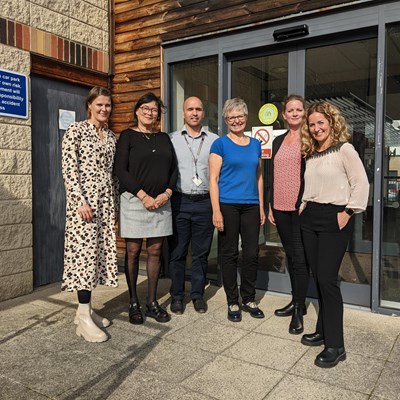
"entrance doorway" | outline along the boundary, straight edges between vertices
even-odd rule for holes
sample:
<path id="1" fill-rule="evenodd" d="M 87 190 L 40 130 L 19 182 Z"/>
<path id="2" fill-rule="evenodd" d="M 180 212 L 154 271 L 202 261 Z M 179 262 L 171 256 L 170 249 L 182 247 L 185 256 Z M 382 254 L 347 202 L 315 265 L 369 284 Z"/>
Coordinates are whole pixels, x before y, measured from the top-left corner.
<path id="1" fill-rule="evenodd" d="M 297 47 L 286 52 L 231 60 L 231 97 L 242 97 L 249 106 L 249 120 L 247 129 L 251 130 L 251 126 L 259 126 L 258 111 L 264 103 L 274 103 L 281 112 L 283 98 L 289 93 L 304 95 L 307 104 L 321 100 L 327 100 L 336 105 L 343 113 L 349 126 L 349 131 L 352 136 L 351 141 L 363 161 L 370 183 L 370 196 L 366 212 L 355 215 L 355 228 L 339 274 L 340 284 L 345 302 L 369 307 L 370 303 L 372 260 L 373 180 L 375 144 L 375 121 L 377 40 L 374 36 L 350 41 L 345 40 L 327 45 L 322 44 Z M 276 228 L 267 222 L 260 238 L 261 251 L 259 276 L 257 286 L 261 288 L 276 291 L 290 293 L 290 282 L 286 267 L 285 255 Z M 265 160 L 264 165 L 265 186 L 268 190 L 270 170 L 270 160 Z M 283 133 L 284 123 L 281 116 L 274 123 L 275 134 Z"/>
<path id="2" fill-rule="evenodd" d="M 86 118 L 84 100 L 88 92 L 87 88 L 63 82 L 32 76 L 31 80 L 32 100 L 32 173 L 33 201 L 33 254 L 34 286 L 36 287 L 61 280 L 63 268 L 63 257 L 65 214 L 65 193 L 61 170 L 61 146 L 64 130 L 59 129 L 59 110 L 69 110 L 75 112 L 76 122 Z"/>

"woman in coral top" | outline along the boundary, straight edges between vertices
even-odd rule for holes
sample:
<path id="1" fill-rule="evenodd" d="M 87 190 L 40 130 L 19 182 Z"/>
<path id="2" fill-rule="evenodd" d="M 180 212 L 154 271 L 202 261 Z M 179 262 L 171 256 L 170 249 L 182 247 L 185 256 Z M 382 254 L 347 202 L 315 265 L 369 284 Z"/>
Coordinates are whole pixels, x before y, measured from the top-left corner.
<path id="1" fill-rule="evenodd" d="M 271 224 L 276 225 L 287 259 L 287 263 L 292 289 L 292 300 L 288 305 L 275 311 L 276 316 L 284 317 L 288 316 L 292 317 L 289 327 L 290 334 L 299 334 L 303 332 L 303 317 L 306 313 L 305 301 L 308 287 L 309 276 L 305 258 L 301 235 L 298 210 L 300 205 L 303 191 L 303 180 L 305 161 L 301 154 L 301 126 L 305 111 L 304 99 L 297 95 L 290 95 L 285 99 L 282 115 L 288 126 L 288 131 L 284 134 L 275 138 L 273 144 L 272 161 L 271 192 L 268 218 Z"/>

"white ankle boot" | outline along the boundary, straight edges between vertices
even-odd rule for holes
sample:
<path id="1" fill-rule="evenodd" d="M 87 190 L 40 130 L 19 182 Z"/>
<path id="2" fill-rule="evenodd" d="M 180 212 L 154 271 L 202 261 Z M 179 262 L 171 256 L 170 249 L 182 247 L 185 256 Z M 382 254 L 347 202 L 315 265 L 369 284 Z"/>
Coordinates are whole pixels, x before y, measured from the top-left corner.
<path id="1" fill-rule="evenodd" d="M 76 335 L 83 337 L 86 341 L 91 342 L 102 342 L 107 341 L 108 337 L 94 322 L 90 314 L 90 304 L 81 304 L 80 302 L 78 309 L 77 316 L 78 322 L 76 330 Z"/>
<path id="2" fill-rule="evenodd" d="M 111 322 L 106 318 L 99 316 L 92 308 L 90 302 L 90 314 L 92 319 L 96 325 L 100 328 L 105 328 L 111 325 Z M 79 306 L 75 317 L 74 322 L 77 325 L 79 322 Z"/>

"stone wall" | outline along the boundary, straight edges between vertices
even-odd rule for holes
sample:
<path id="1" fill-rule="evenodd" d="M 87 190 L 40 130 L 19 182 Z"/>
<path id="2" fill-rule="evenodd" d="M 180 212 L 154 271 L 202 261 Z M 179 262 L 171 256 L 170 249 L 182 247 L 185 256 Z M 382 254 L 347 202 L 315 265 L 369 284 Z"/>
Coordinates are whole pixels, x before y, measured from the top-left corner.
<path id="1" fill-rule="evenodd" d="M 71 40 L 102 50 L 107 51 L 109 46 L 108 0 L 1 0 L 0 16 L 41 30 Z"/>
<path id="2" fill-rule="evenodd" d="M 108 72 L 109 27 L 108 14 L 108 0 L 1 0 L 0 15 L 0 68 L 30 76 L 31 67 L 30 54 L 33 53 L 65 62 L 69 64 L 102 72 Z M 0 301 L 28 293 L 33 290 L 32 216 L 31 113 L 27 120 L 0 116 Z"/>
<path id="3" fill-rule="evenodd" d="M 32 208 L 31 145 L 31 120 L 27 120 L 0 116 L 0 301 L 13 297 L 28 293 L 32 290 Z M 30 69 L 30 56 L 29 52 L 0 44 L 0 68 L 14 71 L 22 74 L 29 75 Z"/>

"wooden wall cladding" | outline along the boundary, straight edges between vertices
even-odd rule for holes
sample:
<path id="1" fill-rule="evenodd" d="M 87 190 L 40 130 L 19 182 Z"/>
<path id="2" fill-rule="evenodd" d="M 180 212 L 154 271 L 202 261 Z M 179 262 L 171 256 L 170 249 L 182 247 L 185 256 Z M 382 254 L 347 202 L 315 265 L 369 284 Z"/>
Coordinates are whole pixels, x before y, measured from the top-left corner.
<path id="1" fill-rule="evenodd" d="M 146 92 L 151 91 L 160 96 L 161 91 L 161 42 L 179 39 L 195 35 L 203 34 L 265 21 L 302 12 L 319 9 L 323 11 L 328 11 L 330 7 L 350 2 L 350 0 L 303 0 L 299 1 L 287 0 L 214 0 L 203 1 L 199 0 L 114 0 L 115 34 L 115 75 L 113 79 L 113 89 L 115 104 L 113 115 L 113 128 L 117 134 L 127 127 L 131 125 L 133 118 L 132 111 L 134 103 Z"/>

